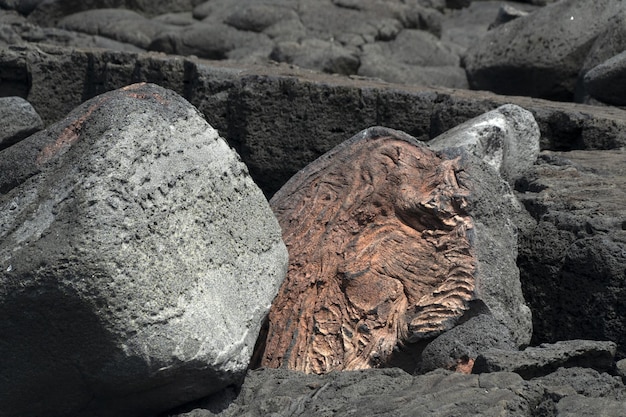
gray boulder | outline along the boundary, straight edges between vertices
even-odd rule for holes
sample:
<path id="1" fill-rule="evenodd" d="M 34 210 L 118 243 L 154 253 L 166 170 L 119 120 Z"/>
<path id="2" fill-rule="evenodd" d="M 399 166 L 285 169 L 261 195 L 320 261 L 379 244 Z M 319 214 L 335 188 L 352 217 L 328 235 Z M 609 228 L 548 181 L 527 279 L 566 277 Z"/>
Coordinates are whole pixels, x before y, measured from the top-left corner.
<path id="1" fill-rule="evenodd" d="M 626 97 L 623 92 L 626 91 L 626 51 L 618 54 L 590 70 L 584 76 L 584 89 L 591 97 L 597 100 L 611 105 L 626 106 Z"/>
<path id="2" fill-rule="evenodd" d="M 493 23 L 489 25 L 489 30 L 518 18 L 528 15 L 528 12 L 519 9 L 515 7 L 508 4 L 504 4 L 499 7 L 498 13 Z"/>
<path id="3" fill-rule="evenodd" d="M 141 48 L 146 49 L 153 41 L 156 37 L 166 31 L 174 31 L 176 27 L 164 24 L 157 21 L 148 19 L 138 13 L 131 10 L 119 9 L 96 9 L 94 10 L 88 10 L 72 14 L 63 18 L 58 22 L 57 26 L 63 29 L 107 37 L 118 41 L 132 44 Z"/>
<path id="4" fill-rule="evenodd" d="M 0 95 L 20 95 L 30 102 L 47 124 L 57 121 L 86 99 L 131 83 L 141 81 L 153 82 L 178 92 L 198 108 L 208 120 L 239 153 L 259 186 L 269 195 L 273 194 L 296 172 L 364 126 L 382 125 L 405 131 L 422 141 L 427 141 L 468 120 L 508 103 L 516 104 L 532 113 L 540 128 L 542 149 L 616 149 L 626 145 L 626 111 L 616 108 L 547 101 L 526 97 L 500 96 L 484 91 L 454 90 L 411 85 L 394 85 L 356 77 L 340 77 L 303 70 L 287 65 L 260 66 L 237 63 L 221 63 L 149 53 L 134 53 L 98 50 L 84 50 L 40 44 L 0 48 Z"/>
<path id="5" fill-rule="evenodd" d="M 266 35 L 245 31 L 241 31 L 231 26 L 221 23 L 201 22 L 177 30 L 164 32 L 154 38 L 148 49 L 169 54 L 188 55 L 194 55 L 201 58 L 216 59 L 235 59 L 255 55 L 267 58 L 274 45 Z"/>
<path id="6" fill-rule="evenodd" d="M 0 199 L 0 323 L 2 368 L 0 406 L 4 416 L 149 416 L 242 382 L 263 318 L 286 272 L 287 254 L 269 205 L 237 156 L 191 105 L 173 92 L 154 85 L 137 84 L 88 100 L 61 122 L 0 152 L 0 171 L 5 172 L 5 162 L 15 160 L 18 150 L 34 171 L 18 180 Z"/>
<path id="7" fill-rule="evenodd" d="M 43 121 L 29 102 L 20 97 L 2 97 L 0 100 L 0 150 L 5 148 L 25 138 L 39 130 L 44 129 Z"/>
<path id="8" fill-rule="evenodd" d="M 553 344 L 542 344 L 537 347 L 529 347 L 522 351 L 503 350 L 496 348 L 489 349 L 483 352 L 477 357 L 472 372 L 477 373 L 506 371 L 517 373 L 525 379 L 529 379 L 549 374 L 562 367 L 570 368 L 574 367 L 591 368 L 603 372 L 613 371 L 615 367 L 614 359 L 616 351 L 615 343 L 608 341 L 568 340 L 557 342 Z"/>
<path id="9" fill-rule="evenodd" d="M 590 99 L 589 93 L 585 90 L 584 77 L 590 70 L 626 50 L 626 11 L 620 11 L 610 19 L 604 30 L 596 37 L 586 57 L 579 74 L 579 78 L 575 97 L 576 101 L 588 103 Z"/>
<path id="10" fill-rule="evenodd" d="M 462 147 L 485 161 L 501 174 L 503 178 L 513 185 L 518 178 L 533 165 L 539 153 L 540 145 L 540 131 L 532 113 L 516 105 L 504 105 L 455 127 L 433 139 L 428 144 L 431 149 L 439 150 L 451 147 Z"/>
<path id="11" fill-rule="evenodd" d="M 621 0 L 602 0 L 591 2 L 583 0 L 563 0 L 542 8 L 527 16 L 516 19 L 487 33 L 482 39 L 468 50 L 464 60 L 470 86 L 475 89 L 484 89 L 507 95 L 524 95 L 561 100 L 571 100 L 574 95 L 579 72 L 596 37 L 605 30 L 610 21 L 623 7 Z"/>
<path id="12" fill-rule="evenodd" d="M 463 53 L 469 47 L 481 42 L 483 37 L 487 34 L 489 28 L 497 18 L 502 6 L 502 2 L 488 1 L 473 1 L 469 6 L 465 8 L 446 11 L 445 18 L 442 23 L 441 39 L 452 44 L 457 45 Z M 515 7 L 525 12 L 535 11 L 537 7 L 531 5 L 516 3 Z"/>
<path id="13" fill-rule="evenodd" d="M 240 30 L 256 32 L 262 32 L 266 29 L 280 22 L 280 21 L 297 19 L 298 15 L 293 9 L 284 5 L 267 3 L 253 3 L 242 6 L 235 7 L 231 14 L 224 19 L 225 23 Z"/>
<path id="14" fill-rule="evenodd" d="M 271 53 L 270 58 L 279 62 L 285 62 L 305 68 L 316 69 L 324 72 L 348 75 L 357 73 L 360 63 L 359 59 L 355 52 L 351 50 L 327 41 L 316 39 L 306 39 L 301 42 L 282 42 L 278 43 Z"/>

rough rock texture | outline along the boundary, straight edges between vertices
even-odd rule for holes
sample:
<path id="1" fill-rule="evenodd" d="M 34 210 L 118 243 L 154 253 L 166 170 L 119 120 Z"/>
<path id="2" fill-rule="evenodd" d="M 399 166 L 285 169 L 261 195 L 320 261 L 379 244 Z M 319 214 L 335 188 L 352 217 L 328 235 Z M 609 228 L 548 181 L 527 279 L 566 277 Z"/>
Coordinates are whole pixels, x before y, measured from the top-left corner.
<path id="1" fill-rule="evenodd" d="M 43 45 L 0 49 L 0 95 L 17 95 L 28 99 L 46 123 L 57 121 L 83 101 L 103 92 L 141 81 L 153 82 L 176 91 L 194 104 L 239 153 L 259 186 L 270 196 L 279 189 L 293 174 L 352 134 L 368 126 L 381 125 L 405 131 L 418 139 L 426 141 L 470 119 L 509 102 L 518 105 L 532 112 L 540 128 L 542 149 L 562 150 L 581 149 L 613 149 L 626 145 L 626 112 L 620 109 L 554 102 L 523 97 L 505 97 L 483 92 L 393 85 L 369 80 L 353 79 L 314 73 L 284 66 L 266 67 L 230 64 L 150 54 L 68 49 Z"/>
<path id="2" fill-rule="evenodd" d="M 15 12 L 4 12 L 0 11 L 0 46 L 5 47 L 9 45 L 20 46 L 25 46 L 31 43 L 43 43 L 62 46 L 66 47 L 70 46 L 74 48 L 98 48 L 111 50 L 136 52 L 143 51 L 143 49 L 131 44 L 96 35 L 90 35 L 58 28 L 41 27 L 30 22 L 25 17 L 20 15 Z"/>
<path id="3" fill-rule="evenodd" d="M 615 341 L 618 347 L 617 352 L 618 359 L 626 356 L 626 322 L 624 313 L 626 306 L 624 284 L 626 277 L 626 209 L 623 203 L 626 199 L 626 152 L 622 150 L 598 151 L 543 152 L 534 168 L 523 181 L 518 182 L 519 198 L 537 221 L 536 227 L 524 230 L 520 237 L 520 255 L 518 263 L 525 297 L 533 311 L 534 343 L 579 338 Z"/>
<path id="4" fill-rule="evenodd" d="M 525 379 L 529 379 L 550 374 L 560 368 L 569 368 L 574 367 L 591 368 L 601 372 L 614 372 L 616 347 L 615 343 L 608 341 L 568 340 L 558 342 L 554 344 L 542 344 L 537 347 L 529 347 L 522 351 L 505 350 L 496 348 L 485 350 L 477 357 L 472 372 L 477 373 L 506 371 L 517 373 Z"/>
<path id="5" fill-rule="evenodd" d="M 518 349 L 518 345 L 513 341 L 509 330 L 490 315 L 486 314 L 479 314 L 447 331 L 436 338 L 425 347 L 416 368 L 418 372 L 422 373 L 441 368 L 459 372 L 470 373 L 474 367 L 474 363 L 479 354 L 491 348 L 514 351 Z"/>
<path id="6" fill-rule="evenodd" d="M 522 299 L 515 262 L 515 219 L 521 211 L 507 187 L 496 173 L 459 148 L 437 155 L 406 134 L 383 128 L 370 128 L 348 140 L 303 169 L 275 194 L 270 203 L 281 225 L 290 256 L 289 272 L 270 311 L 267 336 L 261 339 L 259 350 L 261 366 L 282 367 L 316 373 L 384 366 L 393 361 L 394 348 L 432 338 L 453 327 L 463 315 L 488 313 L 507 328 L 510 337 L 518 347 L 530 341 L 530 312 Z"/>
<path id="7" fill-rule="evenodd" d="M 0 100 L 0 150 L 1 150 L 19 141 L 44 128 L 42 120 L 30 103 L 20 97 L 2 97 Z"/>
<path id="8" fill-rule="evenodd" d="M 2 368 L 0 406 L 3 416 L 148 416 L 241 382 L 263 319 L 286 271 L 287 255 L 277 223 L 259 189 L 255 186 L 238 157 L 189 103 L 170 91 L 157 86 L 139 84 L 97 97 L 83 104 L 61 122 L 0 152 L 0 172 L 12 172 L 6 164 L 17 160 L 32 168 L 0 195 L 0 323 Z"/>
<path id="9" fill-rule="evenodd" d="M 585 91 L 593 98 L 601 102 L 613 105 L 622 106 L 626 106 L 626 98 L 623 93 L 626 89 L 626 52 L 622 52 L 593 68 L 586 73 L 583 80 Z"/>
<path id="10" fill-rule="evenodd" d="M 177 417 L 294 416 L 338 416 L 357 415 L 365 417 L 386 415 L 401 416 L 489 416 L 542 417 L 559 415 L 620 417 L 624 415 L 626 388 L 618 378 L 591 369 L 577 368 L 564 368 L 546 376 L 527 381 L 514 373 L 502 372 L 467 375 L 439 370 L 424 375 L 412 376 L 395 369 L 374 369 L 315 375 L 304 375 L 297 372 L 275 369 L 249 371 L 239 396 L 232 395 L 225 403 L 218 398 L 172 414 Z"/>
<path id="11" fill-rule="evenodd" d="M 404 30 L 390 41 L 380 41 L 363 46 L 358 69 L 358 75 L 378 78 L 393 82 L 402 82 L 429 85 L 443 85 L 456 88 L 468 88 L 465 72 L 459 66 L 459 56 L 453 51 L 451 47 L 430 33 L 419 30 Z"/>
<path id="12" fill-rule="evenodd" d="M 434 150 L 440 150 L 452 147 L 462 147 L 486 162 L 499 172 L 505 180 L 512 184 L 526 171 L 533 165 L 539 153 L 540 145 L 540 133 L 539 128 L 532 114 L 526 110 L 514 105 L 505 105 L 464 123 L 440 135 L 429 142 L 429 147 Z"/>
<path id="13" fill-rule="evenodd" d="M 525 17 L 516 19 L 489 32 L 477 43 L 466 52 L 465 63 L 470 86 L 475 89 L 484 89 L 507 95 L 524 95 L 561 100 L 569 100 L 573 99 L 580 70 L 596 37 L 604 31 L 614 16 L 623 9 L 622 0 L 602 0 L 590 2 L 583 0 L 563 0 L 547 6 Z"/>

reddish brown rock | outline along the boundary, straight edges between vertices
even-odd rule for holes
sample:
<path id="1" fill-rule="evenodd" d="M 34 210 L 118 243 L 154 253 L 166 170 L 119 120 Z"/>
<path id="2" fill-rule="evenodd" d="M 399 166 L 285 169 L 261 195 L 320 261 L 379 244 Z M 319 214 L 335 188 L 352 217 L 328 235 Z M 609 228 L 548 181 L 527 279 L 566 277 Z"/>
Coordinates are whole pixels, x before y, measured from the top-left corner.
<path id="1" fill-rule="evenodd" d="M 453 326 L 466 310 L 474 292 L 475 258 L 470 240 L 473 221 L 465 212 L 469 191 L 465 174 L 457 159 L 444 159 L 401 132 L 370 129 L 365 134 L 373 137 L 358 137 L 341 145 L 306 168 L 273 197 L 271 205 L 283 229 L 283 238 L 290 252 L 290 269 L 269 314 L 269 325 L 261 366 L 283 367 L 316 373 L 383 366 L 398 341 L 412 341 L 435 335 Z"/>

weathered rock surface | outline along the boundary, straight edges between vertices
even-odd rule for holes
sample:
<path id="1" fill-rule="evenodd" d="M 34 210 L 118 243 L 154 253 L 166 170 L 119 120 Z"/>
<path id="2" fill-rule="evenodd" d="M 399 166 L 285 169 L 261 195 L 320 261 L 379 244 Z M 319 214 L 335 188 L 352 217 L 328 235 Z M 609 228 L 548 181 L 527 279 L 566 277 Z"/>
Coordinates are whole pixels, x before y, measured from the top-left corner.
<path id="1" fill-rule="evenodd" d="M 30 103 L 20 97 L 2 97 L 0 100 L 0 150 L 1 150 L 19 141 L 44 128 L 42 120 Z"/>
<path id="2" fill-rule="evenodd" d="M 17 95 L 27 99 L 47 123 L 59 120 L 81 102 L 98 94 L 136 82 L 144 81 L 153 82 L 176 91 L 202 111 L 210 124 L 216 128 L 241 155 L 256 182 L 268 195 L 272 195 L 295 173 L 353 133 L 368 126 L 381 125 L 405 131 L 420 140 L 427 141 L 468 120 L 507 103 L 519 105 L 533 113 L 541 132 L 541 148 L 556 150 L 587 149 L 615 149 L 626 145 L 626 112 L 620 109 L 565 103 L 558 103 L 524 97 L 504 97 L 489 93 L 388 84 L 369 80 L 351 79 L 299 70 L 285 66 L 261 66 L 214 62 L 158 55 L 105 51 L 67 49 L 40 44 L 36 46 L 0 48 L 0 95 Z"/>
<path id="3" fill-rule="evenodd" d="M 429 142 L 428 146 L 435 151 L 453 147 L 462 147 L 484 161 L 501 174 L 503 178 L 513 185 L 534 163 L 539 153 L 540 147 L 540 133 L 539 128 L 532 114 L 519 106 L 511 105 L 504 105 L 464 123 L 440 135 Z"/>
<path id="4" fill-rule="evenodd" d="M 546 376 L 527 381 L 514 373 L 502 372 L 467 375 L 439 370 L 424 375 L 412 376 L 395 369 L 374 369 L 333 373 L 322 375 L 304 375 L 297 372 L 275 369 L 249 371 L 239 396 L 223 404 L 217 399 L 174 414 L 178 417 L 284 416 L 357 415 L 366 417 L 383 415 L 404 416 L 455 416 L 468 415 L 477 416 L 503 415 L 519 417 L 538 417 L 554 415 L 623 417 L 626 388 L 619 379 L 591 369 L 577 368 L 565 368 Z"/>
<path id="5" fill-rule="evenodd" d="M 270 207 L 236 155 L 191 105 L 173 92 L 154 85 L 139 84 L 103 95 L 84 103 L 62 121 L 0 152 L 0 172 L 11 172 L 17 160 L 31 169 L 3 190 L 0 200 L 0 322 L 2 369 L 0 405 L 3 416 L 148 416 L 240 382 L 245 372 L 263 318 L 286 272 L 287 254 Z"/>
<path id="6" fill-rule="evenodd" d="M 573 99 L 580 70 L 596 37 L 606 29 L 611 19 L 622 10 L 623 5 L 620 0 L 605 0 L 590 2 L 583 0 L 563 0 L 547 6 L 525 17 L 516 19 L 487 33 L 481 40 L 468 50 L 464 60 L 470 86 L 475 89 L 484 89 L 507 95 L 523 95 L 568 101 Z"/>
<path id="7" fill-rule="evenodd" d="M 516 351 L 519 347 L 512 338 L 509 330 L 490 315 L 486 314 L 479 314 L 445 332 L 427 344 L 420 356 L 419 360 L 415 365 L 416 372 L 422 373 L 438 369 L 444 369 L 453 370 L 457 372 L 470 373 L 474 366 L 474 362 L 480 353 L 493 348 Z"/>
<path id="8" fill-rule="evenodd" d="M 538 223 L 534 229 L 526 229 L 520 236 L 520 256 L 518 261 L 525 297 L 533 311 L 534 342 L 552 342 L 574 338 L 615 341 L 618 359 L 626 356 L 626 322 L 624 315 L 626 295 L 624 290 L 626 255 L 626 210 L 623 203 L 626 199 L 626 153 L 622 150 L 598 151 L 542 152 L 537 164 L 523 181 L 517 182 L 518 196 Z"/>
<path id="9" fill-rule="evenodd" d="M 515 262 L 516 230 L 514 219 L 522 214 L 508 188 L 495 172 L 459 148 L 436 154 L 406 134 L 383 128 L 370 128 L 348 140 L 303 169 L 275 194 L 270 203 L 281 225 L 290 256 L 289 272 L 269 313 L 267 336 L 261 338 L 259 353 L 261 366 L 280 367 L 315 373 L 383 366 L 393 362 L 396 347 L 433 338 L 450 329 L 465 315 L 490 314 L 508 330 L 510 338 L 517 347 L 531 341 L 530 312 L 524 303 Z"/>
<path id="10" fill-rule="evenodd" d="M 43 43 L 62 46 L 66 47 L 70 46 L 74 48 L 99 48 L 120 51 L 138 52 L 143 51 L 143 49 L 129 43 L 119 42 L 112 39 L 96 35 L 89 35 L 85 34 L 58 28 L 41 27 L 32 23 L 22 16 L 14 12 L 4 12 L 0 11 L 0 46 L 5 47 L 9 45 L 27 46 L 30 43 Z"/>
<path id="11" fill-rule="evenodd" d="M 505 350 L 496 348 L 486 350 L 479 354 L 475 361 L 473 369 L 473 373 L 496 372 L 504 371 L 517 373 L 525 379 L 530 379 L 546 375 L 555 372 L 559 368 L 570 368 L 574 367 L 595 369 L 600 372 L 613 372 L 615 368 L 615 360 L 616 347 L 615 343 L 608 341 L 567 340 L 551 344 L 542 344 L 537 347 L 529 347 L 522 351 Z"/>
<path id="12" fill-rule="evenodd" d="M 593 68 L 585 74 L 583 79 L 585 91 L 593 98 L 601 102 L 613 105 L 622 106 L 626 106 L 626 98 L 623 93 L 626 89 L 626 52 L 622 52 Z"/>
<path id="13" fill-rule="evenodd" d="M 203 2 L 203 0 L 158 0 L 154 1 L 150 0 L 86 0 L 82 1 L 68 0 L 48 0 L 44 1 L 40 1 L 36 8 L 29 15 L 29 19 L 34 22 L 43 26 L 54 26 L 58 21 L 64 17 L 78 12 L 95 9 L 107 9 L 114 8 L 134 10 L 150 16 L 171 12 L 188 11 Z"/>

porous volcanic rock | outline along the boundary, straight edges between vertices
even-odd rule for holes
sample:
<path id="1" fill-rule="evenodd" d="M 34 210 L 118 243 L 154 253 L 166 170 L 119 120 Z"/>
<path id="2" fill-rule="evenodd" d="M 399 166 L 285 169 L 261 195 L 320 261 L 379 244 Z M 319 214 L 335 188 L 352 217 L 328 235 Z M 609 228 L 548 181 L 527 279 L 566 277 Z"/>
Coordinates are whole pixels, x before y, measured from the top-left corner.
<path id="1" fill-rule="evenodd" d="M 529 379 L 547 375 L 562 367 L 569 368 L 575 367 L 595 369 L 600 372 L 613 372 L 615 368 L 615 362 L 616 344 L 609 341 L 568 340 L 550 344 L 542 344 L 537 347 L 529 347 L 522 351 L 516 351 L 494 348 L 484 351 L 477 357 L 472 372 L 477 373 L 506 371 L 517 373 L 525 379 Z"/>
<path id="2" fill-rule="evenodd" d="M 142 13 L 148 16 L 153 16 L 165 13 L 187 11 L 191 10 L 202 2 L 202 0 L 91 0 L 85 0 L 81 1 L 73 0 L 46 0 L 40 2 L 29 15 L 29 19 L 34 22 L 43 26 L 54 26 L 61 18 L 78 12 L 95 9 L 108 9 L 113 8 L 134 10 Z"/>
<path id="3" fill-rule="evenodd" d="M 528 111 L 516 105 L 504 105 L 464 123 L 448 131 L 428 142 L 428 146 L 434 150 L 441 150 L 452 147 L 463 147 L 490 165 L 501 174 L 503 178 L 513 185 L 518 178 L 533 165 L 539 153 L 540 147 L 540 133 L 539 128 L 532 114 Z"/>
<path id="4" fill-rule="evenodd" d="M 524 304 L 515 263 L 516 252 L 515 221 L 521 212 L 507 186 L 491 168 L 461 149 L 452 149 L 436 154 L 406 134 L 384 128 L 370 128 L 348 140 L 303 169 L 275 194 L 270 203 L 281 225 L 290 256 L 289 272 L 269 313 L 268 325 L 257 349 L 260 366 L 281 367 L 316 373 L 384 366 L 393 361 L 397 346 L 429 340 L 450 329 L 465 315 L 490 314 L 507 328 L 516 347 L 530 341 L 530 312 Z"/>
<path id="5" fill-rule="evenodd" d="M 573 99 L 580 71 L 596 37 L 606 29 L 612 18 L 622 10 L 623 6 L 621 0 L 602 0 L 591 2 L 583 0 L 563 0 L 547 6 L 532 13 L 491 30 L 478 42 L 469 48 L 465 57 L 465 62 L 469 83 L 472 88 L 489 90 L 500 94 L 529 96 L 568 101 Z"/>
<path id="6" fill-rule="evenodd" d="M 593 98 L 604 103 L 619 106 L 626 106 L 626 98 L 623 93 L 626 89 L 626 52 L 622 52 L 593 68 L 586 73 L 583 80 L 584 86 L 584 90 Z"/>
<path id="7" fill-rule="evenodd" d="M 535 227 L 525 229 L 520 233 L 519 258 L 518 263 L 525 297 L 533 312 L 533 344 L 548 343 L 570 339 L 610 340 L 617 343 L 617 355 L 619 359 L 626 357 L 626 320 L 623 313 L 626 308 L 626 291 L 623 284 L 626 278 L 626 207 L 626 151 L 617 149 L 604 151 L 541 152 L 536 164 L 516 186 L 519 198 L 537 222 Z"/>
<path id="8" fill-rule="evenodd" d="M 20 97 L 1 97 L 0 101 L 0 150 L 1 150 L 29 136 L 44 127 L 42 119 L 29 102 Z"/>
<path id="9" fill-rule="evenodd" d="M 88 100 L 62 121 L 0 152 L 0 172 L 12 172 L 7 163 L 22 163 L 26 168 L 0 195 L 0 320 L 2 369 L 0 407 L 3 416 L 150 416 L 242 381 L 262 320 L 286 272 L 287 256 L 278 225 L 264 196 L 252 181 L 238 157 L 188 102 L 169 90 L 151 84 L 137 84 Z"/>

